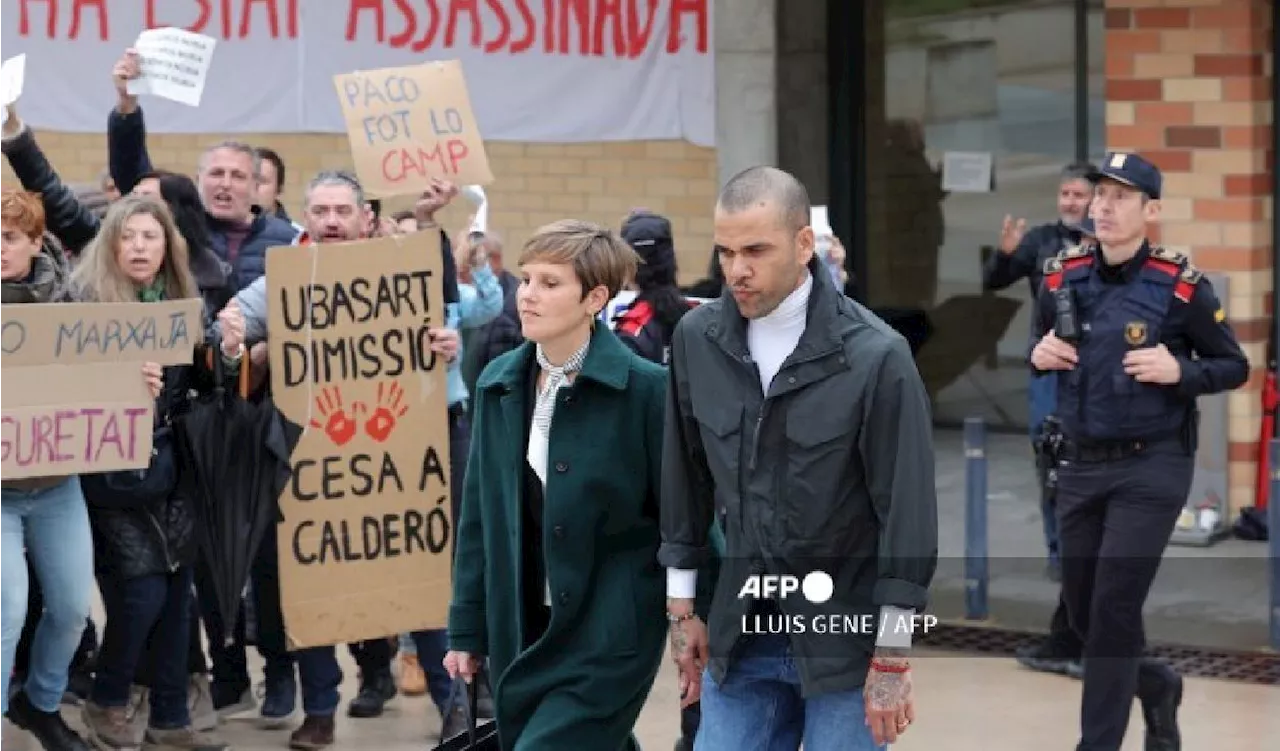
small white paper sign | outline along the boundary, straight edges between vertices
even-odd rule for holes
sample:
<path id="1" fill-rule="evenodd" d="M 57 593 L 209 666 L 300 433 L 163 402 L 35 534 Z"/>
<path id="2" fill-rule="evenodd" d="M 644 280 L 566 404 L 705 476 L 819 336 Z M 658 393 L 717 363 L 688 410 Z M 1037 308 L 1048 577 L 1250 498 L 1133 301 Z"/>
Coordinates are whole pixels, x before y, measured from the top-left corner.
<path id="1" fill-rule="evenodd" d="M 949 151 L 944 154 L 943 163 L 942 190 L 950 192 L 973 193 L 991 193 L 992 183 L 993 160 L 991 152 L 967 152 Z"/>
<path id="2" fill-rule="evenodd" d="M 811 206 L 810 213 L 810 226 L 816 236 L 830 236 L 835 233 L 829 222 L 828 206 Z"/>
<path id="3" fill-rule="evenodd" d="M 4 61 L 0 66 L 0 89 L 3 99 L 0 105 L 6 107 L 17 102 L 23 91 L 25 72 L 25 52 Z"/>
<path id="4" fill-rule="evenodd" d="M 216 43 L 215 38 L 176 28 L 159 28 L 141 32 L 134 46 L 140 57 L 141 75 L 127 83 L 127 89 L 130 94 L 137 95 L 150 94 L 191 106 L 199 106 Z"/>
<path id="5" fill-rule="evenodd" d="M 482 233 L 487 232 L 488 214 L 488 207 L 487 196 L 480 185 L 469 185 L 462 188 L 462 193 L 470 200 L 477 205 L 477 211 L 468 232 L 471 233 L 478 232 Z"/>

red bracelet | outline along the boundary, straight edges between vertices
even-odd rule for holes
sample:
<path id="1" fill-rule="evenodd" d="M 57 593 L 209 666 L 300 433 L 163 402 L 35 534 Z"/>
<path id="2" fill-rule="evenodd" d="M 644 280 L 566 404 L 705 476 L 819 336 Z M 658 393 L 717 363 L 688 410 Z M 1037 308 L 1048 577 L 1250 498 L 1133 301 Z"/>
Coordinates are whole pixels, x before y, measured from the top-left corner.
<path id="1" fill-rule="evenodd" d="M 905 673 L 910 671 L 910 665 L 906 664 L 898 666 L 887 664 L 873 659 L 870 666 L 874 670 L 878 672 L 900 674 Z"/>

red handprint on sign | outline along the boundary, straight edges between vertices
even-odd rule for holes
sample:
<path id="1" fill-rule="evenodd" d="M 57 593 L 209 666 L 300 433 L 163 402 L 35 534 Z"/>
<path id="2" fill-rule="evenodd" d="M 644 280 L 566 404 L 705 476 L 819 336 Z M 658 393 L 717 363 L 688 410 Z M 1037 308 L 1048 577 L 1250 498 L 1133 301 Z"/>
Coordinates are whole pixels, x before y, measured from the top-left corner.
<path id="1" fill-rule="evenodd" d="M 355 419 L 347 414 L 342 402 L 341 390 L 335 387 L 331 389 L 325 388 L 320 395 L 315 398 L 316 407 L 321 416 L 325 420 L 323 424 L 315 419 L 310 420 L 311 427 L 322 428 L 326 434 L 336 446 L 342 446 L 353 438 L 358 428 Z M 357 410 L 357 405 L 353 405 L 353 415 Z"/>
<path id="2" fill-rule="evenodd" d="M 385 442 L 401 417 L 405 415 L 408 409 L 408 405 L 402 405 L 404 390 L 394 381 L 388 386 L 384 383 L 379 383 L 377 391 L 377 407 L 364 425 L 366 433 L 377 442 Z M 364 405 L 360 405 L 362 412 Z"/>

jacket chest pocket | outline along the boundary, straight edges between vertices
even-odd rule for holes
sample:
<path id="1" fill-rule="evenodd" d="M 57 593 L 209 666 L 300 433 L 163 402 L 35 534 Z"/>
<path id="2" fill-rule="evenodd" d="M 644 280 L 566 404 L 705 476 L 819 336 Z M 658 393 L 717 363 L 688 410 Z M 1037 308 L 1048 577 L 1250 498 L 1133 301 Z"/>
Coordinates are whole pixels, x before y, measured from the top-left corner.
<path id="1" fill-rule="evenodd" d="M 786 499 L 780 509 L 781 530 L 788 538 L 809 540 L 829 538 L 833 531 L 844 528 L 849 520 L 840 517 L 853 512 L 852 504 L 842 503 L 844 491 L 848 489 L 854 442 L 856 438 L 855 423 L 845 410 L 835 403 L 822 410 L 791 407 L 786 417 L 786 463 L 778 468 L 780 495 Z"/>
<path id="2" fill-rule="evenodd" d="M 713 479 L 717 485 L 729 481 L 736 487 L 739 481 L 740 460 L 743 443 L 743 409 L 742 405 L 730 406 L 710 404 L 701 407 L 696 401 L 693 408 L 694 417 L 698 424 L 702 444 Z"/>

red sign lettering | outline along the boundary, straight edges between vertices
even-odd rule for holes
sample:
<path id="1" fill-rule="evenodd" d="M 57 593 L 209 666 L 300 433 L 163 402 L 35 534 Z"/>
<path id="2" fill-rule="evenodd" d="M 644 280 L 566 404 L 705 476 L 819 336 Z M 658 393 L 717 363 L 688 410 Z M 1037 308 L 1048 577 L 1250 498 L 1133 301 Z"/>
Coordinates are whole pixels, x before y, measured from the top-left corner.
<path id="1" fill-rule="evenodd" d="M 98 36 L 103 42 L 109 39 L 108 17 L 105 0 L 72 0 L 71 21 L 67 34 L 68 38 L 73 40 L 79 38 L 83 13 L 91 7 L 97 11 Z M 56 38 L 59 0 L 20 0 L 19 35 L 24 37 L 31 36 L 30 27 L 30 4 L 41 1 L 46 7 L 46 36 L 51 39 Z"/>
<path id="2" fill-rule="evenodd" d="M 692 44 L 699 54 L 708 53 L 709 0 L 474 0 L 349 0 L 344 39 L 355 43 L 364 32 L 379 44 L 419 52 L 467 47 L 491 54 L 521 54 L 537 47 L 549 54 L 638 59 L 650 45 L 658 12 L 666 12 L 668 23 L 664 52 L 674 55 Z M 229 41 L 259 35 L 275 39 L 300 37 L 300 0 L 168 0 L 161 11 L 160 0 L 144 0 L 143 21 L 146 28 L 177 27 Z M 99 40 L 110 40 L 109 7 L 106 0 L 19 0 L 19 36 L 75 40 L 90 32 L 94 20 Z M 694 34 L 689 39 L 684 34 L 686 21 L 692 21 Z"/>
<path id="3" fill-rule="evenodd" d="M 358 41 L 363 30 L 379 43 L 416 52 L 464 46 L 490 53 L 523 53 L 538 45 L 548 54 L 611 57 L 634 60 L 642 56 L 650 43 L 661 0 L 541 0 L 540 17 L 533 12 L 538 0 L 483 0 L 489 14 L 481 14 L 481 0 L 349 0 L 345 37 L 348 42 Z M 693 42 L 698 53 L 708 52 L 709 0 L 665 0 L 668 5 L 669 29 L 664 50 L 674 55 L 687 46 L 682 33 L 685 18 L 692 15 L 697 35 Z"/>
<path id="4" fill-rule="evenodd" d="M 460 164 L 470 153 L 464 140 L 454 138 L 440 141 L 429 149 L 418 146 L 414 149 L 403 147 L 397 147 L 387 152 L 381 160 L 382 176 L 391 183 L 403 182 L 412 176 L 421 179 L 434 172 L 427 167 L 433 163 L 438 165 L 437 174 L 441 171 L 453 176 L 458 173 Z"/>

